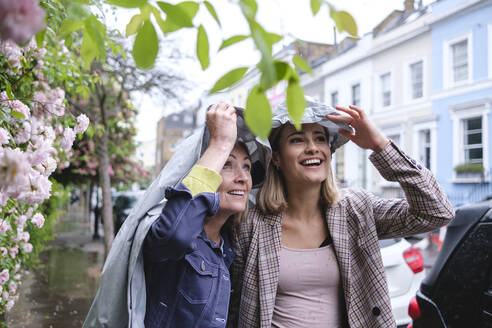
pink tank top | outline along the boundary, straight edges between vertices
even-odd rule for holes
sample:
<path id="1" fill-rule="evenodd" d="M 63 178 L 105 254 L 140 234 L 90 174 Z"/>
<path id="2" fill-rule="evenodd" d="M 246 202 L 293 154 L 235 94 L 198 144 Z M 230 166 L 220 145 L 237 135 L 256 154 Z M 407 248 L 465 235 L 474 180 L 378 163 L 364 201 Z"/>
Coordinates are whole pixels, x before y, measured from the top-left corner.
<path id="1" fill-rule="evenodd" d="M 280 254 L 280 273 L 272 321 L 272 327 L 285 328 L 305 328 L 329 327 L 333 328 L 342 327 L 342 321 L 344 301 L 339 269 L 333 246 L 331 245 L 315 249 L 293 249 L 282 246 Z"/>

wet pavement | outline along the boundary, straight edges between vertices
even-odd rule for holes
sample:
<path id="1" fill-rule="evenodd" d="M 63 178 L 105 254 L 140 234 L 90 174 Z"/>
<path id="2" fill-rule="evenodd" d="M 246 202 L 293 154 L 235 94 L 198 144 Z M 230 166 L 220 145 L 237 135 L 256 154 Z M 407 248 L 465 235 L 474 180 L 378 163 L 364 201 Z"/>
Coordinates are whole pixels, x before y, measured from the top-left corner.
<path id="1" fill-rule="evenodd" d="M 40 256 L 40 265 L 36 268 L 31 270 L 24 278 L 20 290 L 20 296 L 18 301 L 7 316 L 7 324 L 9 328 L 21 328 L 25 327 L 34 328 L 81 327 L 98 287 L 103 260 L 103 245 L 101 240 L 94 242 L 89 227 L 89 223 L 84 221 L 81 216 L 74 212 L 62 219 L 57 226 L 57 238 L 49 243 L 49 247 Z"/>

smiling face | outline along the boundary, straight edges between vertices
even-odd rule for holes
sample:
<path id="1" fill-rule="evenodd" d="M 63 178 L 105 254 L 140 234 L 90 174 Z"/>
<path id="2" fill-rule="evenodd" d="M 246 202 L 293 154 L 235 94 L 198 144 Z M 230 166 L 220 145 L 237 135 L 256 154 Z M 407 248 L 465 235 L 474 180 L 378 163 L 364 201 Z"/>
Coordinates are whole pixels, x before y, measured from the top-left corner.
<path id="1" fill-rule="evenodd" d="M 320 184 L 327 178 L 330 171 L 329 167 L 331 160 L 331 153 L 325 129 L 321 125 L 314 123 L 302 124 L 302 131 L 297 131 L 292 125 L 288 124 L 282 130 L 278 142 L 278 150 L 273 155 L 273 163 L 279 168 L 282 173 L 288 188 L 296 186 L 304 186 L 307 184 Z"/>
<path id="2" fill-rule="evenodd" d="M 229 156 L 220 173 L 222 178 L 222 182 L 218 189 L 220 193 L 220 201 L 219 212 L 229 216 L 241 212 L 245 210 L 249 192 L 250 192 L 252 187 L 251 166 L 251 161 L 249 156 L 243 146 L 236 144 Z"/>

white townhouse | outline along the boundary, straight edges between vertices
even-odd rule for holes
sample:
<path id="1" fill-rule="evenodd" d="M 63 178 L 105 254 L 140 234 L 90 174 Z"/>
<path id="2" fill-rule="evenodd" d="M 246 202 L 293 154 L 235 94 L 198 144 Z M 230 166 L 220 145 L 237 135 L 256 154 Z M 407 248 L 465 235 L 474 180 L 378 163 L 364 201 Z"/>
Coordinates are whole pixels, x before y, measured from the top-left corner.
<path id="1" fill-rule="evenodd" d="M 374 28 L 372 47 L 369 55 L 371 59 L 373 71 L 372 76 L 372 87 L 371 119 L 380 129 L 383 133 L 401 147 L 405 152 L 435 173 L 437 166 L 436 154 L 437 136 L 437 116 L 432 112 L 431 89 L 431 36 L 429 23 L 431 14 L 428 7 L 413 9 L 413 1 L 405 1 L 406 10 L 402 11 L 395 11 L 391 14 L 379 25 Z M 402 191 L 398 184 L 388 182 L 381 178 L 375 169 L 371 167 L 372 183 L 370 189 L 388 197 L 398 197 L 403 196 Z"/>
<path id="2" fill-rule="evenodd" d="M 372 34 L 367 34 L 357 42 L 347 38 L 342 41 L 333 52 L 328 54 L 316 61 L 311 62 L 315 75 L 303 74 L 301 82 L 306 94 L 320 101 L 334 106 L 338 105 L 345 106 L 353 104 L 371 112 L 372 94 L 372 64 L 367 55 L 371 49 L 372 41 Z M 367 151 L 362 150 L 352 143 L 348 143 L 343 147 L 337 150 L 332 159 L 334 173 L 337 180 L 343 187 L 361 187 L 368 188 L 371 184 L 371 178 L 368 174 L 368 168 Z"/>

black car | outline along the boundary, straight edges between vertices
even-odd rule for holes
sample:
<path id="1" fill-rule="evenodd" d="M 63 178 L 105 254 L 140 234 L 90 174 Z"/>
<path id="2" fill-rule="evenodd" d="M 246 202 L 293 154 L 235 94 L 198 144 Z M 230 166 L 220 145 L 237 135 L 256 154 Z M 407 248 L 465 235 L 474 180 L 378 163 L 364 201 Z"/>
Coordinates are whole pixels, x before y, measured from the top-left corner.
<path id="1" fill-rule="evenodd" d="M 144 191 L 127 191 L 125 192 L 118 193 L 113 203 L 114 228 L 115 236 L 123 223 L 141 196 L 143 195 Z"/>
<path id="2" fill-rule="evenodd" d="M 407 327 L 420 328 L 456 328 L 460 327 L 473 328 L 492 328 L 492 199 L 460 208 L 456 212 L 456 218 L 448 225 L 446 235 L 440 252 L 433 267 L 423 281 L 416 296 L 411 302 L 409 308 L 409 314 L 413 320 L 413 324 Z"/>

